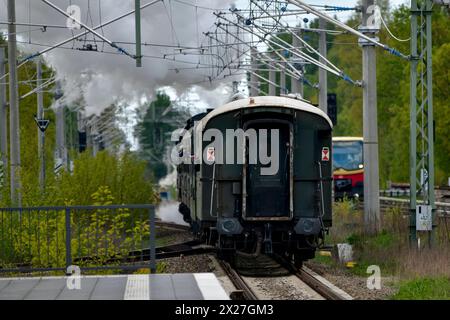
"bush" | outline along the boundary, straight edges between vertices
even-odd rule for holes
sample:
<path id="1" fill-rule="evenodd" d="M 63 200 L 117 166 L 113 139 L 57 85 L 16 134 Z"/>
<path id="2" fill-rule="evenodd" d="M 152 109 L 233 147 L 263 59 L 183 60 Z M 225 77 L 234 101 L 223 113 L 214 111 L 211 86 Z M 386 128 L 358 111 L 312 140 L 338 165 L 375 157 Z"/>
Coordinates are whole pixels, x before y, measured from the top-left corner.
<path id="1" fill-rule="evenodd" d="M 116 204 L 145 204 L 157 202 L 157 196 L 151 179 L 146 174 L 146 162 L 138 159 L 136 155 L 128 153 L 119 156 L 111 154 L 106 151 L 101 151 L 94 157 L 87 152 L 80 154 L 74 161 L 74 171 L 70 173 L 66 171 L 56 175 L 48 169 L 45 192 L 41 192 L 38 181 L 38 172 L 32 168 L 28 170 L 22 169 L 22 207 L 48 206 L 81 205 L 93 205 L 96 200 L 91 196 L 102 187 L 108 187 Z M 6 207 L 10 206 L 8 191 L 4 190 L 5 195 L 0 202 L 0 207 Z"/>
<path id="2" fill-rule="evenodd" d="M 45 192 L 41 193 L 31 174 L 26 174 L 23 183 L 23 207 L 48 206 L 85 205 L 102 206 L 116 204 L 156 204 L 156 197 L 152 183 L 145 174 L 146 164 L 131 154 L 125 154 L 119 157 L 101 151 L 95 158 L 86 153 L 75 159 L 74 173 L 64 172 L 58 176 L 50 175 Z M 78 210 L 71 215 L 71 239 L 72 257 L 92 257 L 88 259 L 76 261 L 77 265 L 84 266 L 104 264 L 112 260 L 116 261 L 127 256 L 130 250 L 141 249 L 144 245 L 148 245 L 149 233 L 147 213 L 137 210 L 108 210 L 98 209 L 90 212 Z M 65 266 L 65 211 L 25 211 L 21 214 L 14 212 L 2 212 L 0 216 L 0 267 L 16 267 L 17 265 L 48 268 Z"/>

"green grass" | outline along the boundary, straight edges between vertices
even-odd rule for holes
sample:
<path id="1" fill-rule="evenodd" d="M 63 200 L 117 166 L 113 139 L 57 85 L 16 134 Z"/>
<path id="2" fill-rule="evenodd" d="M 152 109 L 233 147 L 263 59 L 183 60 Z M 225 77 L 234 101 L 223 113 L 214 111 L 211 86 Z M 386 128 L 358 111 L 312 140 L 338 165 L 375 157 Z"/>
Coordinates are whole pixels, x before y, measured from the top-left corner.
<path id="1" fill-rule="evenodd" d="M 395 238 L 395 237 L 392 233 L 386 232 L 388 231 L 383 230 L 380 234 L 372 238 L 372 243 L 375 247 L 380 248 L 386 248 L 390 247 L 394 244 Z"/>
<path id="2" fill-rule="evenodd" d="M 321 255 L 317 252 L 315 256 L 314 261 L 321 264 L 330 265 L 335 265 L 335 261 L 330 257 L 328 256 L 323 256 Z"/>
<path id="3" fill-rule="evenodd" d="M 439 278 L 426 278 L 418 279 L 402 282 L 399 287 L 399 291 L 391 299 L 398 300 L 450 300 L 450 278 L 441 277 Z"/>
<path id="4" fill-rule="evenodd" d="M 384 230 L 379 234 L 372 237 L 364 237 L 358 234 L 352 233 L 347 237 L 346 242 L 352 245 L 366 247 L 368 246 L 372 248 L 388 248 L 392 246 L 395 242 L 396 238 L 394 234 Z"/>

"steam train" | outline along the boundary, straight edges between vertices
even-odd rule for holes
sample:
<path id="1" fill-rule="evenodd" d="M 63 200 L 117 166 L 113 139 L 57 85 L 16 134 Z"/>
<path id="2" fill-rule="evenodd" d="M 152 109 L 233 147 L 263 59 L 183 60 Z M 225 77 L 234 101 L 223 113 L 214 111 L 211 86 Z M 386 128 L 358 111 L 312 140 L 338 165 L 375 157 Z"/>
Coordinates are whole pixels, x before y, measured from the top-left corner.
<path id="1" fill-rule="evenodd" d="M 333 160 L 334 192 L 336 201 L 345 198 L 362 198 L 364 194 L 364 172 L 363 149 L 363 137 L 333 137 Z"/>
<path id="2" fill-rule="evenodd" d="M 180 160 L 177 166 L 177 180 L 179 211 L 190 225 L 195 235 L 209 244 L 216 246 L 222 258 L 232 260 L 237 252 L 248 255 L 273 254 L 283 255 L 292 259 L 297 266 L 301 266 L 303 261 L 314 258 L 316 249 L 322 244 L 325 234 L 332 225 L 332 123 L 328 116 L 316 107 L 296 97 L 261 96 L 236 100 L 220 107 L 197 115 L 188 120 L 183 132 L 178 139 L 175 154 Z"/>

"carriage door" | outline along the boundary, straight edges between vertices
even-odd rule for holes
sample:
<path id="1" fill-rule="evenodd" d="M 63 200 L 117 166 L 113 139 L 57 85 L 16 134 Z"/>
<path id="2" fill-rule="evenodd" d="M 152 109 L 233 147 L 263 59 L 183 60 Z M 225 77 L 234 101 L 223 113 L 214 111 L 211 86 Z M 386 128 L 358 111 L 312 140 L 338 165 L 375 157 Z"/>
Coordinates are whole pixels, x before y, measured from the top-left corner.
<path id="1" fill-rule="evenodd" d="M 247 220 L 287 220 L 292 218 L 293 199 L 290 195 L 292 190 L 292 127 L 289 122 L 280 120 L 256 120 L 245 123 L 244 130 L 255 129 L 258 137 L 258 156 L 250 162 L 250 155 L 251 141 L 247 138 L 245 141 L 245 154 L 243 178 L 243 217 Z M 260 140 L 260 129 L 267 129 L 267 153 L 273 161 L 278 157 L 279 169 L 274 175 L 261 175 L 261 168 L 270 167 L 270 165 L 263 165 L 259 156 Z M 278 137 L 279 141 L 279 152 L 271 149 L 272 135 L 270 130 L 278 129 L 279 133 Z"/>

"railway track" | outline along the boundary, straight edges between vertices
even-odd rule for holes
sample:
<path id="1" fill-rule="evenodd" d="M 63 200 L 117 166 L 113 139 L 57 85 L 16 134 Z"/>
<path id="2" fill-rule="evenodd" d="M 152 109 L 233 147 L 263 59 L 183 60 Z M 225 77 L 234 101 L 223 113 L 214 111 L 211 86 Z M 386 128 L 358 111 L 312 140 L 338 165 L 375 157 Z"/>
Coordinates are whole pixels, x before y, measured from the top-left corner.
<path id="1" fill-rule="evenodd" d="M 164 229 L 180 231 L 186 231 L 186 232 L 190 230 L 190 227 L 185 225 L 182 225 L 170 222 L 165 222 L 158 220 L 157 219 L 155 223 L 156 227 Z"/>
<path id="2" fill-rule="evenodd" d="M 298 278 L 321 296 L 327 300 L 354 300 L 351 296 L 344 291 L 334 285 L 310 269 L 304 266 L 301 268 L 297 268 L 289 261 L 280 256 L 276 256 L 273 258 L 282 265 Z"/>
<path id="3" fill-rule="evenodd" d="M 201 242 L 197 240 L 192 240 L 184 242 L 155 248 L 156 252 L 156 260 L 164 259 L 182 256 L 190 256 L 210 253 L 215 251 L 214 247 L 205 245 Z M 129 251 L 127 256 L 124 261 L 123 257 L 118 258 L 112 257 L 105 262 L 107 264 L 119 261 L 129 263 L 133 263 L 141 261 L 149 261 L 151 252 L 149 247 L 143 249 Z M 183 232 L 189 232 L 190 227 L 174 223 L 159 221 L 159 220 L 155 222 L 157 228 L 172 230 Z M 98 260 L 98 257 L 94 256 L 87 256 L 74 259 L 75 263 Z"/>
<path id="4" fill-rule="evenodd" d="M 254 277 L 266 280 L 262 282 L 268 282 L 268 280 L 280 281 L 280 279 L 291 279 L 291 282 L 302 283 L 304 287 L 300 286 L 299 290 L 313 291 L 317 296 L 327 300 L 352 300 L 353 298 L 345 292 L 335 286 L 325 279 L 308 268 L 304 267 L 300 269 L 296 269 L 291 263 L 279 257 L 273 257 L 274 261 L 279 262 L 282 267 L 286 269 L 288 275 L 282 276 L 261 276 L 260 274 L 250 275 L 247 268 L 243 276 L 240 271 L 230 266 L 230 264 L 224 261 L 217 259 L 216 260 L 234 286 L 238 290 L 231 295 L 233 300 L 259 300 L 258 291 L 254 286 L 254 281 L 251 281 Z M 292 275 L 300 281 L 292 281 Z"/>
<path id="5" fill-rule="evenodd" d="M 330 300 L 351 300 L 352 297 L 312 271 L 304 266 L 302 269 L 297 269 L 289 262 L 278 257 L 273 257 L 273 260 L 278 263 L 287 270 L 287 274 L 293 275 L 325 299 Z M 245 280 L 245 276 L 242 275 L 228 263 L 222 260 L 216 259 L 219 265 L 223 270 L 226 275 L 237 290 L 232 293 L 232 300 L 259 300 L 258 295 L 249 282 Z M 199 241 L 194 240 L 183 243 L 157 248 L 156 259 L 161 259 L 182 256 L 195 255 L 211 253 L 215 251 L 214 247 L 202 245 Z M 189 231 L 189 227 L 165 222 L 157 221 L 157 227 L 180 231 Z M 150 251 L 146 249 L 142 251 L 130 252 L 130 256 L 142 257 L 142 253 L 145 259 L 149 259 Z M 279 267 L 272 267 L 275 275 L 280 273 Z M 256 266 L 255 269 L 259 268 L 262 266 Z"/>
<path id="6" fill-rule="evenodd" d="M 225 273 L 238 291 L 233 293 L 232 300 L 259 300 L 258 297 L 254 291 L 247 283 L 241 275 L 235 270 L 226 262 L 222 260 L 218 260 L 219 264 Z"/>
<path id="7" fill-rule="evenodd" d="M 185 242 L 156 248 L 156 260 L 176 257 L 183 256 L 188 256 L 204 254 L 215 252 L 215 248 L 211 246 L 205 245 L 200 242 L 196 240 Z M 150 259 L 150 249 L 145 249 L 143 250 L 138 250 L 129 252 L 129 262 L 136 262 L 132 260 L 134 259 L 137 261 Z"/>
<path id="8" fill-rule="evenodd" d="M 352 298 L 346 293 L 333 285 L 325 279 L 321 277 L 308 268 L 297 269 L 289 262 L 279 257 L 272 257 L 273 261 L 279 263 L 281 267 L 286 269 L 286 274 L 293 275 L 299 279 L 320 296 L 327 300 L 351 300 Z M 233 292 L 231 298 L 234 300 L 260 300 L 256 291 L 249 282 L 244 278 L 252 276 L 248 274 L 249 269 L 246 270 L 245 276 L 242 275 L 228 263 L 222 260 L 216 259 L 219 265 L 237 290 Z M 215 252 L 215 247 L 208 246 L 197 240 L 193 240 L 185 242 L 156 248 L 156 260 L 176 257 L 206 254 Z M 127 262 L 132 263 L 138 261 L 145 261 L 150 260 L 150 249 L 132 251 L 128 253 Z M 189 227 L 172 223 L 157 221 L 156 224 L 158 228 L 185 232 L 189 231 Z M 277 279 L 280 275 L 280 267 L 272 267 L 275 275 L 270 277 Z M 106 263 L 111 263 L 115 262 L 113 257 Z M 262 267 L 260 265 L 256 265 L 255 270 Z M 82 260 L 91 259 L 94 257 L 86 257 Z"/>

